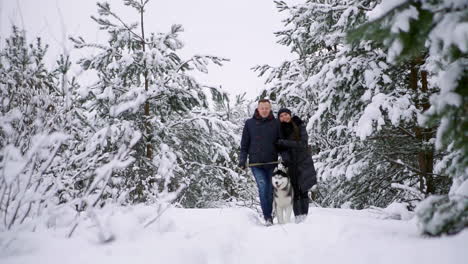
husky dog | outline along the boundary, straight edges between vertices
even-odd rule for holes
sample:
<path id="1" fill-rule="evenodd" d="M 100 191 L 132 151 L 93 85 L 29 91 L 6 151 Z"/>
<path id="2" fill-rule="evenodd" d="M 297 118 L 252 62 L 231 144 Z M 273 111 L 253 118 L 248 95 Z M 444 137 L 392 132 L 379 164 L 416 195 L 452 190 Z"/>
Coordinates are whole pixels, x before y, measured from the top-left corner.
<path id="1" fill-rule="evenodd" d="M 275 170 L 273 174 L 272 183 L 274 190 L 274 207 L 276 211 L 278 222 L 280 224 L 284 224 L 289 222 L 293 208 L 293 199 L 294 195 L 293 188 L 287 173 L 287 170 L 280 164 Z"/>

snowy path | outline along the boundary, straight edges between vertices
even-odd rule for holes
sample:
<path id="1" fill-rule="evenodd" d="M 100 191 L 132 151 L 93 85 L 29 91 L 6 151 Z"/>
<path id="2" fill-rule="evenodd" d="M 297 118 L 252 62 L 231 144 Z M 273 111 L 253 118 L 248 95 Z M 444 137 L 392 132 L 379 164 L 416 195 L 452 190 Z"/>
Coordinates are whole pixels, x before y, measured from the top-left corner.
<path id="1" fill-rule="evenodd" d="M 280 226 L 264 227 L 257 222 L 256 213 L 248 209 L 169 209 L 159 221 L 147 229 L 138 228 L 138 222 L 148 214 L 148 206 L 116 213 L 107 226 L 116 233 L 116 241 L 103 245 L 96 243 L 95 233 L 82 233 L 69 241 L 47 233 L 23 234 L 16 242 L 22 248 L 0 251 L 0 263 L 45 263 L 49 264 L 60 263 L 111 263 L 115 264 L 144 263 L 182 263 L 186 264 L 193 263 L 265 263 L 269 264 L 282 263 L 315 263 L 319 264 L 332 263 L 399 263 L 467 263 L 468 255 L 468 230 L 456 236 L 433 239 L 418 236 L 414 222 L 376 219 L 370 212 L 338 209 L 325 209 L 311 208 L 311 214 L 305 223 Z"/>

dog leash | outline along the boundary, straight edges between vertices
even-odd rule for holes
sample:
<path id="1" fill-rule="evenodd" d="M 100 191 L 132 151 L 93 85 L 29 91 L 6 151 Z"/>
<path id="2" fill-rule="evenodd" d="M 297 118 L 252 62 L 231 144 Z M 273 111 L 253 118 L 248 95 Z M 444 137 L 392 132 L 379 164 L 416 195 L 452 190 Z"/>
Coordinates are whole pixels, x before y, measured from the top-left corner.
<path id="1" fill-rule="evenodd" d="M 264 165 L 275 164 L 279 164 L 280 162 L 281 161 L 276 161 L 274 162 L 258 163 L 251 163 L 247 165 L 247 167 L 251 167 Z"/>

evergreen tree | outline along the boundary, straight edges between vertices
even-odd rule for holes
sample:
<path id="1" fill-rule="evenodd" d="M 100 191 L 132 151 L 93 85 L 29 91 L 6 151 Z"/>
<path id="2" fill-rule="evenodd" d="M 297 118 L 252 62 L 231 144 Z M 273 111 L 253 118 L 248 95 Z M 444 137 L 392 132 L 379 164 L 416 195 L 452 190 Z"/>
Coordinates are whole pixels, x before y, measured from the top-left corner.
<path id="1" fill-rule="evenodd" d="M 197 55 L 185 60 L 176 53 L 183 47 L 178 35 L 184 30 L 181 25 L 173 25 L 169 33 L 144 34 L 144 14 L 147 1 L 124 1 L 125 5 L 135 8 L 139 15 L 140 23 L 128 24 L 112 11 L 108 3 L 98 3 L 98 17 L 93 17 L 102 30 L 106 30 L 110 37 L 107 45 L 88 43 L 82 38 L 71 38 L 77 48 L 91 48 L 98 49 L 99 53 L 80 60 L 80 65 L 86 70 L 96 70 L 99 81 L 91 87 L 83 87 L 76 92 L 80 115 L 95 127 L 96 132 L 89 130 L 90 135 L 100 144 L 92 143 L 90 153 L 100 152 L 101 162 L 108 163 L 121 144 L 125 142 L 133 161 L 131 165 L 113 172 L 109 185 L 117 194 L 125 190 L 130 190 L 130 202 L 157 201 L 159 192 L 166 187 L 173 191 L 183 186 L 187 187 L 177 201 L 185 206 L 198 207 L 208 206 L 240 196 L 237 191 L 244 180 L 234 171 L 238 139 L 231 133 L 238 127 L 228 120 L 224 120 L 210 109 L 209 92 L 216 105 L 227 101 L 227 95 L 217 88 L 205 86 L 199 83 L 190 75 L 190 71 L 195 70 L 206 72 L 208 63 L 222 65 L 224 59 L 213 56 L 203 56 Z"/>
<path id="2" fill-rule="evenodd" d="M 372 40 L 381 44 L 388 48 L 388 61 L 397 64 L 403 61 L 410 61 L 413 68 L 423 68 L 418 73 L 417 69 L 412 70 L 413 83 L 412 87 L 420 91 L 420 95 L 426 95 L 420 103 L 423 107 L 424 112 L 420 117 L 420 125 L 426 127 L 422 129 L 423 137 L 428 128 L 440 123 L 435 139 L 435 147 L 447 153 L 438 162 L 435 167 L 439 173 L 446 173 L 452 177 L 453 183 L 448 196 L 432 196 L 428 198 L 419 206 L 417 213 L 422 232 L 432 235 L 456 233 L 468 225 L 468 180 L 467 175 L 468 155 L 468 143 L 466 136 L 468 125 L 467 103 L 468 99 L 468 66 L 467 55 L 468 40 L 462 36 L 466 30 L 466 23 L 468 15 L 468 3 L 464 1 L 451 1 L 439 0 L 435 1 L 417 0 L 400 1 L 396 4 L 384 0 L 370 12 L 370 22 L 353 31 L 354 38 L 363 38 Z M 428 75 L 432 77 L 436 91 L 428 101 Z M 420 82 L 416 81 L 419 75 Z"/>
<path id="3" fill-rule="evenodd" d="M 61 106 L 60 95 L 56 85 L 57 79 L 56 72 L 47 70 L 43 61 L 48 48 L 38 37 L 32 44 L 27 43 L 24 31 L 20 31 L 17 27 L 13 27 L 11 36 L 5 40 L 5 46 L 0 52 L 0 200 L 0 229 L 11 229 L 14 225 L 26 223 L 42 214 L 46 209 L 56 204 L 55 197 L 57 191 L 56 178 L 52 168 L 58 158 L 58 154 L 62 148 L 62 144 L 67 140 L 67 136 L 60 130 L 59 122 L 56 118 L 60 113 Z"/>
<path id="4" fill-rule="evenodd" d="M 388 65 L 386 48 L 382 43 L 356 38 L 355 42 L 348 44 L 346 40 L 347 32 L 366 23 L 368 13 L 379 1 L 318 1 L 310 0 L 295 6 L 289 6 L 282 2 L 277 2 L 279 10 L 290 14 L 284 23 L 287 29 L 277 33 L 282 44 L 290 46 L 292 51 L 297 54 L 298 59 L 283 63 L 278 69 L 267 66 L 257 67 L 261 74 L 272 71 L 266 82 L 273 82 L 273 87 L 262 94 L 276 100 L 281 105 L 291 107 L 295 113 L 307 120 L 311 143 L 314 144 L 316 164 L 321 180 L 318 189 L 317 199 L 325 206 L 338 206 L 346 204 L 356 208 L 364 208 L 371 205 L 384 207 L 393 201 L 408 202 L 410 206 L 415 206 L 416 202 L 426 195 L 447 192 L 448 178 L 434 173 L 432 165 L 435 158 L 440 158 L 443 153 L 434 153 L 432 140 L 436 127 L 431 127 L 424 130 L 417 125 L 417 116 L 427 108 L 426 100 L 437 90 L 434 86 L 426 87 L 424 94 L 414 87 L 414 74 L 418 65 Z"/>

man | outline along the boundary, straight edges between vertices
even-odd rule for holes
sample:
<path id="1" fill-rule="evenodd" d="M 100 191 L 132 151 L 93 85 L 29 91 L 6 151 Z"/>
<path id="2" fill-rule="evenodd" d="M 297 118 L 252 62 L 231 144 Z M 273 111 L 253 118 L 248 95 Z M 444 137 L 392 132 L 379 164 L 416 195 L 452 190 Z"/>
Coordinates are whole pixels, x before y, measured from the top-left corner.
<path id="1" fill-rule="evenodd" d="M 259 193 L 261 206 L 266 225 L 272 225 L 272 210 L 273 196 L 272 177 L 273 171 L 277 164 L 278 155 L 275 144 L 279 137 L 279 123 L 275 118 L 271 109 L 271 103 L 268 99 L 263 99 L 258 102 L 258 106 L 255 111 L 254 116 L 246 121 L 243 131 L 241 143 L 241 150 L 239 167 L 245 169 L 248 155 L 250 165 L 252 163 L 251 169 L 256 181 Z"/>

